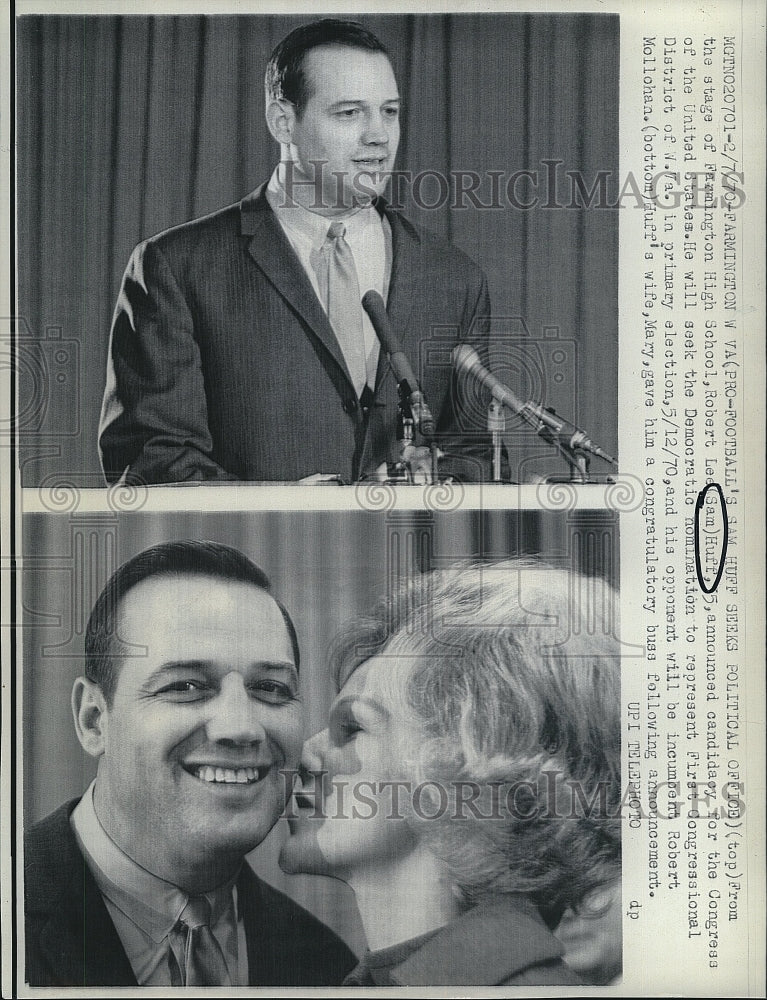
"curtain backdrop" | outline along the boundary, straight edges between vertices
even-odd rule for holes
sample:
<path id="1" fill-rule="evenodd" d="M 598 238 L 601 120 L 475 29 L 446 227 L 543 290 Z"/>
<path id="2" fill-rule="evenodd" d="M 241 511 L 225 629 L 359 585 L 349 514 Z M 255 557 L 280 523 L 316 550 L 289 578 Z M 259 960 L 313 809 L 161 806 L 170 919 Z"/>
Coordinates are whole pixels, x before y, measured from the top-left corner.
<path id="1" fill-rule="evenodd" d="M 85 17 L 29 16 L 18 19 L 18 275 L 21 348 L 19 362 L 21 458 L 28 487 L 67 478 L 85 485 L 101 485 L 96 442 L 110 322 L 123 269 L 135 243 L 164 229 L 236 201 L 270 175 L 278 153 L 263 120 L 263 71 L 271 49 L 301 18 L 282 16 Z M 507 381 L 521 394 L 536 392 L 563 415 L 576 419 L 610 454 L 617 451 L 617 209 L 550 207 L 572 201 L 566 171 L 579 171 L 590 188 L 599 171 L 609 171 L 614 201 L 618 162 L 618 18 L 614 15 L 483 14 L 439 16 L 368 16 L 359 18 L 389 45 L 405 105 L 398 169 L 413 172 L 477 171 L 485 179 L 476 197 L 492 206 L 490 173 L 500 175 L 501 208 L 456 207 L 427 178 L 420 188 L 420 203 L 439 204 L 432 211 L 413 203 L 412 190 L 403 187 L 403 202 L 411 217 L 451 239 L 478 261 L 487 274 L 498 328 L 532 340 L 528 363 L 508 364 Z M 507 438 L 513 459 L 526 475 L 560 467 L 535 437 L 511 427 Z M 538 172 L 539 208 L 513 208 L 504 196 L 508 178 L 520 170 Z M 546 182 L 546 161 L 559 161 L 557 193 Z M 520 202 L 530 201 L 537 192 L 524 177 L 516 187 Z"/>
<path id="2" fill-rule="evenodd" d="M 59 514 L 27 515 L 24 520 L 23 618 L 23 738 L 24 814 L 27 825 L 43 817 L 64 801 L 82 794 L 96 770 L 77 742 L 69 705 L 73 679 L 83 672 L 84 627 L 96 598 L 117 566 L 152 544 L 179 538 L 205 538 L 237 546 L 264 569 L 295 622 L 301 649 L 301 678 L 310 734 L 324 727 L 333 695 L 328 668 L 328 649 L 337 629 L 350 617 L 362 613 L 406 575 L 474 559 L 496 560 L 508 555 L 541 553 L 548 561 L 618 585 L 618 521 L 615 512 L 593 511 L 458 513 L 285 512 L 238 514 Z M 276 861 L 286 829 L 280 822 L 251 858 L 259 873 L 331 924 L 358 952 L 364 943 L 354 906 L 341 884 L 332 880 L 282 876 Z"/>

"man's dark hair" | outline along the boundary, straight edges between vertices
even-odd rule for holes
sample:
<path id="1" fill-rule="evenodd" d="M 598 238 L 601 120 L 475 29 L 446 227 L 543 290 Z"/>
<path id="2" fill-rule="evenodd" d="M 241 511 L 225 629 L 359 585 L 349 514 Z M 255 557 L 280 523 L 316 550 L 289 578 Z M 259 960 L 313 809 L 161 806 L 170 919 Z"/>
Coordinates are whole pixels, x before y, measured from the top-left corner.
<path id="1" fill-rule="evenodd" d="M 295 105 L 298 117 L 302 115 L 307 102 L 312 95 L 304 67 L 305 55 L 315 47 L 331 45 L 381 53 L 389 57 L 388 50 L 378 38 L 358 22 L 328 18 L 302 25 L 291 32 L 276 46 L 267 65 L 265 77 L 266 100 L 285 100 Z"/>
<path id="2" fill-rule="evenodd" d="M 88 679 L 99 685 L 107 702 L 111 705 L 118 678 L 120 659 L 131 652 L 120 640 L 117 631 L 120 603 L 127 592 L 144 580 L 155 577 L 201 576 L 219 580 L 228 580 L 250 584 L 270 595 L 278 606 L 285 622 L 290 639 L 296 668 L 299 668 L 299 647 L 294 625 L 286 609 L 272 593 L 269 580 L 265 573 L 240 551 L 230 546 L 211 541 L 181 540 L 156 545 L 143 551 L 119 567 L 106 584 L 94 606 L 87 625 L 85 641 L 85 673 Z"/>

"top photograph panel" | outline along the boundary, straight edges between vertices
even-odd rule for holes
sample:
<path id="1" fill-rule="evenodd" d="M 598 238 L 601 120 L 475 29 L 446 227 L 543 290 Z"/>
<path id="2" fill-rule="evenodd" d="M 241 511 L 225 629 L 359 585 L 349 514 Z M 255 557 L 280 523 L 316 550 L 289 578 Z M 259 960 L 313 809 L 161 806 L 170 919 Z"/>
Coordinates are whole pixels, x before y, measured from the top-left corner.
<path id="1" fill-rule="evenodd" d="M 279 16 L 27 16 L 17 19 L 17 317 L 14 337 L 19 455 L 23 487 L 238 482 L 534 483 L 543 481 L 604 482 L 616 474 L 618 431 L 618 128 L 619 18 L 614 15 L 364 15 L 354 22 Z"/>

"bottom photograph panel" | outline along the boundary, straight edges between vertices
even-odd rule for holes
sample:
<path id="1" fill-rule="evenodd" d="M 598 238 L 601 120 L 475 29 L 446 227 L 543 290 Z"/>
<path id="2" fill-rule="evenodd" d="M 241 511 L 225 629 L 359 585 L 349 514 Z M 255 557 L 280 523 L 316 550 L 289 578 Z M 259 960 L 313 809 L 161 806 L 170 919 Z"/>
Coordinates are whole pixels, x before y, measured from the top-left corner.
<path id="1" fill-rule="evenodd" d="M 17 830 L 24 861 L 25 980 L 33 986 L 356 986 L 612 985 L 621 974 L 621 779 L 618 518 L 612 511 L 374 513 L 361 511 L 228 514 L 29 514 L 24 519 L 22 711 L 23 803 Z"/>

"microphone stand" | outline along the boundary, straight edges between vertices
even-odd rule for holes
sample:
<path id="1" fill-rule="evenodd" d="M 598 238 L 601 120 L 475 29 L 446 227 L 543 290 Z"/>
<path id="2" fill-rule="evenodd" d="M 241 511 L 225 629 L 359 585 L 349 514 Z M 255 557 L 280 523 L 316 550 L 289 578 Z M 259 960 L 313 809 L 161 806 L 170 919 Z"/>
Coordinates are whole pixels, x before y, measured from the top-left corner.
<path id="1" fill-rule="evenodd" d="M 407 450 L 413 448 L 415 444 L 415 424 L 409 399 L 410 391 L 408 384 L 403 379 L 398 386 L 398 403 L 397 424 L 398 460 L 390 466 L 387 481 L 394 484 L 401 483 L 412 484 L 412 474 L 405 456 Z"/>
<path id="2" fill-rule="evenodd" d="M 399 456 L 398 460 L 389 471 L 388 482 L 395 484 L 402 483 L 410 485 L 414 484 L 413 473 L 408 455 L 416 448 L 416 423 L 411 403 L 412 391 L 407 379 L 399 381 L 398 391 L 397 441 L 399 442 Z M 439 483 L 438 463 L 439 451 L 437 444 L 431 440 L 429 444 L 431 459 L 431 467 L 429 479 L 429 483 Z"/>
<path id="3" fill-rule="evenodd" d="M 439 472 L 438 463 L 440 452 L 436 442 L 432 441 L 430 442 L 431 464 L 431 483 L 434 484 L 439 483 Z"/>
<path id="4" fill-rule="evenodd" d="M 506 424 L 503 405 L 493 397 L 488 407 L 487 428 L 492 437 L 493 453 L 492 467 L 493 473 L 493 482 L 498 483 L 502 482 L 501 471 L 502 449 L 502 436 L 505 431 Z"/>

